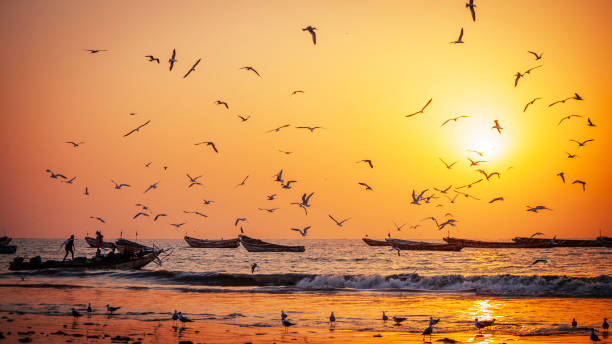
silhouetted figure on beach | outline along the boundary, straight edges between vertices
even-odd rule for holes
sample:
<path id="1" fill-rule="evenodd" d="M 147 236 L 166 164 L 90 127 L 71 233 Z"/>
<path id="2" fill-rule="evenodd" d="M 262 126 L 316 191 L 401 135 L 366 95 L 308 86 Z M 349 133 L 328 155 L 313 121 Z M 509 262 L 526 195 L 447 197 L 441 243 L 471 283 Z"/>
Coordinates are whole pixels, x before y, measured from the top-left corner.
<path id="1" fill-rule="evenodd" d="M 66 240 L 63 244 L 63 245 L 65 248 L 65 255 L 63 259 L 64 262 L 70 252 L 72 259 L 74 259 L 74 235 L 71 235 L 69 239 Z"/>

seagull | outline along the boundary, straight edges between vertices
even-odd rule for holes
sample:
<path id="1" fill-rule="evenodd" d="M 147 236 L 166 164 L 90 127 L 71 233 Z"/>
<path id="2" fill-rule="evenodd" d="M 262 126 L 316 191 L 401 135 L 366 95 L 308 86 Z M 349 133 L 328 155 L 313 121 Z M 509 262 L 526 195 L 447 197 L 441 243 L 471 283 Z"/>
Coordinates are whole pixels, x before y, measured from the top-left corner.
<path id="1" fill-rule="evenodd" d="M 196 143 L 193 145 L 197 145 L 206 144 L 208 146 L 209 146 L 217 153 L 218 153 L 218 149 L 216 147 L 215 143 L 210 141 L 207 141 L 203 142 Z"/>
<path id="2" fill-rule="evenodd" d="M 397 231 L 401 231 L 401 229 L 407 224 L 402 224 L 401 226 L 397 224 L 394 222 L 393 222 L 395 226 Z"/>
<path id="3" fill-rule="evenodd" d="M 247 218 L 237 218 L 235 222 L 235 226 L 237 226 L 241 221 L 248 222 Z"/>
<path id="4" fill-rule="evenodd" d="M 124 137 L 126 137 L 130 135 L 135 132 L 139 131 L 142 128 L 147 125 L 152 121 L 148 120 L 143 124 L 132 130 L 125 134 Z"/>
<path id="5" fill-rule="evenodd" d="M 223 101 L 219 100 L 216 100 L 214 103 L 218 105 L 222 105 L 226 107 L 226 109 L 229 109 L 229 107 L 227 103 Z"/>
<path id="6" fill-rule="evenodd" d="M 140 207 L 144 210 L 149 210 L 149 207 L 143 204 L 139 203 L 138 203 L 134 205 Z"/>
<path id="7" fill-rule="evenodd" d="M 308 26 L 307 27 L 302 29 L 302 31 L 307 31 L 311 34 L 312 38 L 313 44 L 316 45 L 316 35 L 315 30 L 317 30 L 317 28 L 316 27 Z"/>
<path id="8" fill-rule="evenodd" d="M 241 67 L 240 69 L 244 69 L 245 70 L 254 72 L 257 76 L 261 77 L 261 76 L 253 67 L 249 66 L 243 66 L 245 67 Z"/>
<path id="9" fill-rule="evenodd" d="M 476 200 L 481 200 L 478 198 L 473 196 L 466 193 L 455 190 L 452 190 L 458 194 L 460 194 L 467 198 L 472 198 Z"/>
<path id="10" fill-rule="evenodd" d="M 90 218 L 100 221 L 101 223 L 105 223 L 105 220 L 100 217 L 98 217 L 90 216 Z"/>
<path id="11" fill-rule="evenodd" d="M 93 311 L 92 306 L 91 308 L 91 303 L 88 303 L 87 311 L 88 313 L 92 313 Z"/>
<path id="12" fill-rule="evenodd" d="M 212 200 L 203 200 L 203 204 L 205 205 L 209 205 L 215 202 Z"/>
<path id="13" fill-rule="evenodd" d="M 439 317 L 438 319 L 435 319 L 431 316 L 430 315 L 429 324 L 431 326 L 435 325 L 440 321 Z"/>
<path id="14" fill-rule="evenodd" d="M 420 205 L 420 201 L 421 201 L 425 192 L 429 190 L 427 189 L 423 190 L 417 197 L 415 190 L 413 188 L 412 197 L 413 201 L 410 203 L 413 204 Z"/>
<path id="15" fill-rule="evenodd" d="M 169 65 L 169 70 L 172 71 L 174 64 L 178 61 L 175 59 L 176 53 L 175 49 L 173 49 L 172 56 L 169 60 L 170 66 Z"/>
<path id="16" fill-rule="evenodd" d="M 133 219 L 135 219 L 140 216 L 142 215 L 143 216 L 147 216 L 148 218 L 149 214 L 141 212 L 138 212 L 134 217 L 133 215 Z"/>
<path id="17" fill-rule="evenodd" d="M 267 133 L 272 132 L 280 132 L 281 129 L 285 128 L 290 126 L 290 124 L 286 124 L 284 125 L 283 125 L 273 129 L 267 131 Z"/>
<path id="18" fill-rule="evenodd" d="M 281 310 L 281 319 L 283 319 L 283 320 L 287 318 L 289 316 L 283 311 L 285 310 Z"/>
<path id="19" fill-rule="evenodd" d="M 561 119 L 558 124 L 559 126 L 564 120 L 571 119 L 573 117 L 583 117 L 579 115 L 569 115 L 567 116 L 566 116 L 562 118 Z"/>
<path id="20" fill-rule="evenodd" d="M 552 102 L 554 103 L 549 104 L 549 107 L 551 107 L 559 103 L 564 103 L 568 100 L 572 99 L 572 97 L 569 97 L 558 101 Z"/>
<path id="21" fill-rule="evenodd" d="M 251 267 L 252 275 L 257 267 L 258 269 L 258 265 L 257 263 L 253 263 L 251 266 Z"/>
<path id="22" fill-rule="evenodd" d="M 483 169 L 479 169 L 476 171 L 482 174 L 486 177 L 487 181 L 489 181 L 489 180 L 493 175 L 497 175 L 499 179 L 501 177 L 499 172 L 493 172 L 489 174 L 487 174 Z"/>
<path id="23" fill-rule="evenodd" d="M 87 185 L 85 188 L 84 195 L 89 195 L 88 189 Z"/>
<path id="24" fill-rule="evenodd" d="M 524 74 L 522 74 L 519 72 L 518 71 L 515 75 L 514 87 L 517 87 L 518 83 L 518 82 L 522 76 L 523 78 L 524 76 Z"/>
<path id="25" fill-rule="evenodd" d="M 240 186 L 244 186 L 246 181 L 249 177 L 249 175 L 248 175 L 241 181 L 242 182 L 238 184 L 237 187 Z"/>
<path id="26" fill-rule="evenodd" d="M 478 166 L 478 164 L 483 162 L 487 162 L 488 161 L 479 160 L 475 161 L 470 158 L 468 158 L 469 163 L 470 161 L 470 166 Z"/>
<path id="27" fill-rule="evenodd" d="M 65 176 L 59 173 L 55 173 L 50 170 L 51 169 L 46 169 L 46 172 L 50 173 L 50 178 L 58 179 L 59 178 L 68 179 Z"/>
<path id="28" fill-rule="evenodd" d="M 157 58 L 151 55 L 146 55 L 148 56 L 144 56 L 149 59 L 148 62 L 157 62 L 159 65 L 160 61 L 159 58 Z"/>
<path id="29" fill-rule="evenodd" d="M 201 175 L 196 177 L 192 177 L 187 173 L 186 175 L 188 178 L 191 184 L 192 183 L 197 183 L 197 180 L 203 176 Z"/>
<path id="30" fill-rule="evenodd" d="M 594 342 L 599 341 L 600 341 L 599 337 L 595 334 L 595 329 L 593 328 L 591 328 L 590 340 Z"/>
<path id="31" fill-rule="evenodd" d="M 578 101 L 582 101 L 584 99 L 577 93 L 575 93 L 573 97 L 569 98 L 571 99 L 578 100 Z"/>
<path id="32" fill-rule="evenodd" d="M 194 64 L 187 72 L 183 77 L 184 78 L 185 78 L 193 71 L 195 71 L 196 66 L 200 63 L 201 59 L 201 58 L 197 60 Z"/>
<path id="33" fill-rule="evenodd" d="M 386 312 L 384 310 L 382 313 L 382 319 L 383 321 L 387 321 L 388 320 L 388 316 L 384 313 Z"/>
<path id="34" fill-rule="evenodd" d="M 204 217 L 208 217 L 207 215 L 202 213 L 198 211 L 184 211 L 186 210 L 182 211 L 187 214 L 194 214 Z"/>
<path id="35" fill-rule="evenodd" d="M 72 144 L 74 148 L 78 147 L 80 145 L 86 143 L 84 142 L 79 142 L 69 141 L 65 143 Z"/>
<path id="36" fill-rule="evenodd" d="M 161 217 L 167 216 L 167 214 L 159 213 L 161 214 L 157 214 L 154 218 L 154 221 L 157 221 L 158 218 Z"/>
<path id="37" fill-rule="evenodd" d="M 291 189 L 291 183 L 298 182 L 294 180 L 289 180 L 291 181 L 288 181 L 284 184 L 281 183 L 282 187 L 283 188 L 287 189 Z"/>
<path id="38" fill-rule="evenodd" d="M 445 194 L 449 191 L 452 186 L 451 184 L 450 186 L 445 189 L 438 189 L 434 187 L 434 190 L 439 191 L 441 193 Z"/>
<path id="39" fill-rule="evenodd" d="M 536 100 L 542 99 L 539 97 L 537 97 L 533 99 L 525 105 L 523 112 L 525 112 L 529 106 L 534 104 Z"/>
<path id="40" fill-rule="evenodd" d="M 308 129 L 311 133 L 315 131 L 313 130 L 320 129 L 324 129 L 323 127 L 317 126 L 313 127 L 305 126 L 300 126 L 295 128 L 300 129 Z"/>
<path id="41" fill-rule="evenodd" d="M 112 180 L 110 181 L 114 184 L 114 188 L 118 190 L 122 188 L 123 187 L 130 187 L 130 185 L 128 184 L 120 183 L 122 184 L 117 183 Z"/>
<path id="42" fill-rule="evenodd" d="M 480 330 L 483 328 L 488 327 L 493 325 L 495 321 L 495 319 L 490 320 L 486 320 L 478 321 L 477 317 L 475 320 L 475 327 L 479 329 Z"/>
<path id="43" fill-rule="evenodd" d="M 410 229 L 415 229 L 421 226 L 419 225 L 421 224 L 415 224 L 417 225 L 412 225 L 411 224 Z"/>
<path id="44" fill-rule="evenodd" d="M 535 232 L 537 233 L 534 233 L 529 237 L 532 238 L 539 235 L 544 235 L 544 234 L 540 232 Z"/>
<path id="45" fill-rule="evenodd" d="M 294 152 L 280 150 L 278 151 L 287 155 L 291 154 Z"/>
<path id="46" fill-rule="evenodd" d="M 431 335 L 433 331 L 433 325 L 431 324 L 423 331 L 422 336 L 423 334 L 423 341 L 425 340 L 425 336 L 429 335 L 430 337 L 430 343 L 431 341 Z M 469 0 L 471 1 L 473 0 Z"/>
<path id="47" fill-rule="evenodd" d="M 481 152 L 474 150 L 467 149 L 465 150 L 476 154 L 477 154 L 482 157 L 484 153 L 482 152 Z"/>
<path id="48" fill-rule="evenodd" d="M 590 118 L 587 118 L 587 123 L 588 123 L 587 125 L 591 127 L 595 127 L 596 125 L 592 122 Z"/>
<path id="49" fill-rule="evenodd" d="M 533 55 L 534 55 L 535 59 L 536 60 L 540 60 L 542 57 L 542 53 L 538 54 L 537 53 L 532 51 L 528 51 L 528 53 L 529 53 Z"/>
<path id="50" fill-rule="evenodd" d="M 427 217 L 421 220 L 421 221 L 428 220 L 433 220 L 436 225 L 436 226 L 439 230 L 440 226 L 440 225 L 435 217 L 431 216 L 432 217 Z"/>
<path id="51" fill-rule="evenodd" d="M 307 232 L 311 227 L 312 226 L 308 226 L 302 229 L 296 228 L 290 228 L 291 230 L 296 231 L 303 237 L 307 236 Z"/>
<path id="52" fill-rule="evenodd" d="M 458 39 L 456 41 L 452 41 L 449 43 L 453 44 L 457 44 L 464 43 L 462 40 L 463 35 L 464 31 L 462 27 L 460 33 L 460 34 Z"/>
<path id="53" fill-rule="evenodd" d="M 433 98 L 429 98 L 431 99 L 418 111 L 411 114 L 404 116 L 407 117 L 411 117 L 415 115 L 420 113 L 423 114 L 424 112 L 424 111 L 432 101 Z"/>
<path id="54" fill-rule="evenodd" d="M 447 123 L 451 121 L 453 121 L 457 122 L 457 120 L 461 118 L 466 118 L 471 116 L 465 115 L 461 115 L 459 116 L 458 116 L 454 118 L 447 119 L 447 120 L 443 122 L 441 126 L 443 126 Z"/>
<path id="55" fill-rule="evenodd" d="M 489 203 L 493 203 L 497 201 L 502 201 L 505 199 L 502 197 L 497 197 L 495 198 L 490 201 L 489 202 Z"/>
<path id="56" fill-rule="evenodd" d="M 332 219 L 336 224 L 337 225 L 341 227 L 342 225 L 343 227 L 344 222 L 348 221 L 351 218 L 347 218 L 341 221 L 336 220 L 332 215 L 328 215 L 330 219 Z"/>
<path id="57" fill-rule="evenodd" d="M 402 322 L 406 320 L 408 318 L 403 317 L 399 317 L 393 316 L 393 320 L 396 324 L 396 326 L 400 326 Z"/>
<path id="58" fill-rule="evenodd" d="M 538 68 L 543 67 L 543 65 L 540 65 L 530 68 L 523 73 L 523 76 L 527 75 L 525 74 L 530 74 L 530 72 Z"/>
<path id="59" fill-rule="evenodd" d="M 282 184 L 284 181 L 282 177 L 283 170 L 281 169 L 275 176 L 275 180 L 276 182 L 280 182 Z"/>
<path id="60" fill-rule="evenodd" d="M 73 177 L 70 179 L 66 181 L 63 182 L 70 184 L 73 184 L 73 181 L 78 177 L 74 176 L 76 177 Z"/>
<path id="61" fill-rule="evenodd" d="M 477 6 L 474 4 L 474 0 L 469 0 L 468 4 L 467 2 L 466 4 L 466 8 L 469 8 L 470 10 L 471 15 L 474 22 L 475 22 L 476 18 L 475 7 Z"/>
<path id="62" fill-rule="evenodd" d="M 450 165 L 445 162 L 442 158 L 439 158 L 440 161 L 445 165 L 447 169 L 450 169 L 458 162 L 460 161 L 456 161 L 450 164 Z"/>
<path id="63" fill-rule="evenodd" d="M 122 307 L 113 307 L 108 304 L 106 304 L 106 308 L 109 313 L 112 314 L 116 311 L 120 309 Z"/>
<path id="64" fill-rule="evenodd" d="M 364 160 L 360 160 L 355 163 L 359 163 L 363 162 L 367 163 L 370 167 L 371 168 L 373 168 L 374 167 L 372 161 L 373 160 L 367 159 L 362 159 Z"/>
<path id="65" fill-rule="evenodd" d="M 304 91 L 300 90 L 295 90 L 290 94 L 293 95 L 294 95 L 298 93 L 304 93 Z"/>
<path id="66" fill-rule="evenodd" d="M 156 182 L 156 183 L 150 185 L 144 192 L 145 193 L 152 189 L 156 189 L 157 188 L 157 184 L 160 182 Z"/>
<path id="67" fill-rule="evenodd" d="M 364 186 L 366 191 L 372 191 L 373 189 L 372 187 L 367 184 L 363 182 L 359 182 L 358 184 L 362 186 Z"/>
<path id="68" fill-rule="evenodd" d="M 458 221 L 454 219 L 450 219 L 440 224 L 438 229 L 441 230 L 446 226 L 449 225 L 455 227 L 455 222 L 457 222 Z"/>
<path id="69" fill-rule="evenodd" d="M 175 309 L 174 312 L 172 316 L 172 320 L 175 321 L 179 319 L 178 314 L 178 313 Z"/>
<path id="70" fill-rule="evenodd" d="M 295 325 L 295 323 L 293 323 L 286 319 L 281 319 L 281 322 L 283 326 L 284 326 L 286 330 L 287 329 L 291 326 Z"/>
<path id="71" fill-rule="evenodd" d="M 568 140 L 574 142 L 576 142 L 578 145 L 578 147 L 586 146 L 584 145 L 589 142 L 594 141 L 594 139 L 588 139 L 584 141 L 581 142 L 573 139 Z"/>
<path id="72" fill-rule="evenodd" d="M 334 317 L 334 312 L 331 312 L 330 319 L 329 317 L 330 323 L 334 323 L 336 320 L 335 315 Z"/>
<path id="73" fill-rule="evenodd" d="M 609 325 L 607 321 L 607 318 L 604 318 L 603 321 L 602 326 L 603 330 L 607 332 L 609 328 Z"/>
<path id="74" fill-rule="evenodd" d="M 251 116 L 249 115 L 245 116 L 237 115 L 241 120 L 242 122 L 246 122 L 249 118 L 250 119 Z"/>
<path id="75" fill-rule="evenodd" d="M 499 125 L 498 120 L 494 120 L 495 125 L 491 127 L 491 129 L 495 129 L 497 130 L 499 134 L 501 134 L 501 130 L 504 129 Z"/>
<path id="76" fill-rule="evenodd" d="M 91 54 L 96 54 L 102 52 L 107 51 L 109 50 L 99 49 L 84 49 L 87 51 Z"/>
<path id="77" fill-rule="evenodd" d="M 178 229 L 182 226 L 186 224 L 187 223 L 183 223 L 173 224 L 172 223 L 169 225 L 176 227 L 174 228 Z"/>
<path id="78" fill-rule="evenodd" d="M 263 208 L 258 208 L 259 210 L 268 212 L 269 213 L 273 213 L 274 211 L 280 209 L 278 208 L 269 208 L 271 209 Z"/>
<path id="79" fill-rule="evenodd" d="M 145 167 L 149 167 L 151 164 L 151 162 L 147 162 L 149 163 L 145 163 Z"/>
<path id="80" fill-rule="evenodd" d="M 576 328 L 577 327 L 577 323 L 574 317 L 572 320 L 572 328 Z"/>
<path id="81" fill-rule="evenodd" d="M 74 308 L 73 307 L 71 313 L 75 320 L 79 318 L 78 317 L 82 316 L 81 315 L 78 311 L 74 310 L 76 309 Z"/>
<path id="82" fill-rule="evenodd" d="M 537 259 L 531 264 L 534 265 L 538 263 L 547 263 L 547 260 L 545 259 Z"/>
<path id="83" fill-rule="evenodd" d="M 581 184 L 583 189 L 583 193 L 585 190 L 585 186 L 586 182 L 580 180 L 576 180 L 571 183 L 573 184 Z"/>
<path id="84" fill-rule="evenodd" d="M 539 205 L 535 207 L 532 207 L 528 205 L 527 207 L 527 211 L 530 211 L 534 213 L 538 213 L 539 210 L 553 210 L 544 206 Z"/>
<path id="85" fill-rule="evenodd" d="M 568 152 L 566 152 L 568 156 L 569 159 L 578 157 L 576 154 L 572 154 Z"/>
<path id="86" fill-rule="evenodd" d="M 190 319 L 184 316 L 183 316 L 182 312 L 178 312 L 178 320 L 184 323 L 187 322 L 191 322 L 194 321 Z"/>
<path id="87" fill-rule="evenodd" d="M 269 194 L 271 195 L 266 195 L 268 201 L 269 200 L 274 200 L 277 194 Z"/>

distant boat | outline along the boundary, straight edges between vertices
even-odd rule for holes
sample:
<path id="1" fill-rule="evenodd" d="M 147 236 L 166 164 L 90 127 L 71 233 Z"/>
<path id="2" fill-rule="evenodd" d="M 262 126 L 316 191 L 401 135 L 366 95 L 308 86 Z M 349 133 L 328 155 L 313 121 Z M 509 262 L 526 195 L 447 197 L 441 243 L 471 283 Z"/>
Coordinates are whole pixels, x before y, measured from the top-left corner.
<path id="1" fill-rule="evenodd" d="M 13 239 L 7 236 L 3 236 L 1 237 L 0 238 L 0 246 L 4 245 L 8 245 L 11 241 Z"/>
<path id="2" fill-rule="evenodd" d="M 0 245 L 0 254 L 12 254 L 16 253 L 17 247 L 18 246 L 12 245 Z"/>
<path id="3" fill-rule="evenodd" d="M 87 237 L 85 237 L 85 240 L 90 247 L 94 248 L 98 248 L 97 238 Z M 103 248 L 107 249 L 111 249 L 114 247 L 114 243 L 112 242 L 104 242 L 103 240 Z"/>
<path id="4" fill-rule="evenodd" d="M 305 246 L 294 246 L 280 245 L 266 242 L 243 235 L 238 236 L 240 242 L 247 251 L 252 252 L 305 252 Z"/>
<path id="5" fill-rule="evenodd" d="M 233 239 L 219 240 L 209 240 L 193 238 L 185 235 L 184 239 L 191 247 L 200 248 L 237 248 L 241 241 L 237 238 Z"/>
<path id="6" fill-rule="evenodd" d="M 551 247 L 600 247 L 605 246 L 603 241 L 597 239 L 595 240 L 585 240 L 567 239 L 545 238 L 514 237 L 516 238 L 511 239 L 515 242 L 524 244 L 543 243 L 548 243 L 552 244 Z"/>
<path id="7" fill-rule="evenodd" d="M 608 247 L 612 247 L 612 238 L 603 236 L 599 236 L 597 239 L 603 246 Z"/>
<path id="8" fill-rule="evenodd" d="M 415 242 L 403 240 L 391 239 L 387 239 L 393 248 L 397 248 L 401 250 L 407 250 L 430 251 L 460 251 L 462 248 L 462 246 L 458 244 L 448 244 L 419 242 Z"/>
<path id="9" fill-rule="evenodd" d="M 443 240 L 450 244 L 457 244 L 463 247 L 482 248 L 545 248 L 554 247 L 550 241 L 541 243 L 529 243 L 507 242 L 493 242 L 473 240 L 466 239 L 462 239 L 450 237 L 443 238 Z"/>
<path id="10" fill-rule="evenodd" d="M 116 255 L 90 258 L 84 257 L 76 257 L 75 259 L 66 261 L 52 260 L 42 261 L 39 256 L 33 258 L 26 262 L 23 257 L 17 257 L 9 264 L 9 270 L 17 271 L 22 270 L 68 269 L 116 269 L 120 270 L 139 269 L 156 259 L 161 251 L 156 251 L 137 256 L 127 255 Z"/>
<path id="11" fill-rule="evenodd" d="M 372 246 L 390 246 L 390 244 L 388 241 L 384 240 L 375 240 L 367 238 L 362 238 L 362 239 L 367 245 Z"/>

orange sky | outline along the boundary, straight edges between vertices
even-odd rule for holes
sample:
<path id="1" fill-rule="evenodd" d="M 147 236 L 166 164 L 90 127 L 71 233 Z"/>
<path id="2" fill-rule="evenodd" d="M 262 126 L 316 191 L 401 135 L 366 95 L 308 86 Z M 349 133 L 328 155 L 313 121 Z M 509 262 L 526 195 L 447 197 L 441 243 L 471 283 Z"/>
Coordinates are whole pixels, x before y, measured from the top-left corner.
<path id="1" fill-rule="evenodd" d="M 299 238 L 290 228 L 311 225 L 311 238 L 384 237 L 395 222 L 408 224 L 398 238 L 440 238 L 442 234 L 422 218 L 451 212 L 459 224 L 450 234 L 469 238 L 498 239 L 540 232 L 561 237 L 596 237 L 600 229 L 611 236 L 608 218 L 611 204 L 609 115 L 612 50 L 609 40 L 612 5 L 609 1 L 570 1 L 477 2 L 477 21 L 473 23 L 462 1 L 427 1 L 241 2 L 183 1 L 178 5 L 146 1 L 122 3 L 104 1 L 0 2 L 2 94 L 3 114 L 0 118 L 3 167 L 0 171 L 0 232 L 16 237 L 64 237 L 74 232 L 79 237 L 101 228 L 108 238 L 123 232 L 125 237 L 180 238 L 186 232 L 198 237 L 235 237 L 234 219 L 246 216 L 245 230 L 252 236 L 267 238 Z M 467 162 L 468 148 L 487 149 L 484 170 L 501 172 L 501 179 L 480 183 L 468 191 L 482 201 L 460 198 L 452 205 L 444 197 L 419 206 L 409 204 L 411 191 L 464 185 L 482 177 Z M 139 202 L 169 216 L 154 222 L 148 218 L 133 219 Z M 315 192 L 309 216 L 293 204 L 305 192 Z M 298 181 L 291 190 L 282 189 L 272 179 L 281 168 L 288 178 Z M 46 168 L 77 178 L 72 186 L 47 177 Z M 514 73 L 543 63 L 514 88 Z M 576 91 L 586 99 L 548 107 L 552 101 L 571 96 Z M 188 189 L 186 173 L 203 176 L 203 186 Z M 569 182 L 578 179 L 587 181 L 587 192 L 555 176 L 563 170 Z M 535 214 L 525 212 L 526 205 L 546 205 L 554 211 Z M 319 28 L 316 47 L 302 28 L 308 25 Z M 219 146 L 220 154 L 193 143 L 212 140 Z M 150 119 L 149 126 L 126 138 L 122 134 Z M 430 97 L 434 99 L 423 115 L 403 117 L 421 108 Z M 167 60 L 176 47 L 178 64 L 169 73 Z M 199 57 L 203 61 L 187 79 L 181 77 Z M 327 217 L 352 218 L 340 229 Z M 462 114 L 472 116 L 440 127 L 444 120 Z M 465 45 L 451 45 L 463 26 Z M 596 140 L 580 148 L 568 139 L 592 139 Z M 300 125 L 325 127 L 312 133 L 294 128 Z M 523 113 L 523 105 L 536 96 L 543 98 Z M 116 191 L 109 179 L 133 185 Z M 460 160 L 450 171 L 441 164 L 440 157 L 449 162 Z M 496 119 L 504 128 L 501 135 L 490 129 Z M 584 115 L 557 125 L 561 117 L 571 114 Z M 142 194 L 147 186 L 160 180 L 159 189 Z M 90 48 L 110 50 L 95 56 L 83 51 Z M 145 61 L 148 54 L 160 57 L 161 65 Z M 375 169 L 354 162 L 372 158 Z M 184 214 L 182 210 L 198 210 L 210 217 Z M 88 218 L 99 215 L 108 221 L 104 226 Z M 265 132 L 283 124 L 292 124 L 278 133 Z M 188 222 L 179 232 L 167 223 Z M 87 141 L 75 150 L 65 141 Z M 366 192 L 356 183 L 367 182 L 375 190 Z M 252 65 L 263 77 L 240 69 Z M 229 110 L 212 102 L 219 99 L 229 102 Z M 544 53 L 538 62 L 526 50 Z M 256 208 L 281 208 L 271 215 Z M 251 119 L 243 124 L 236 115 L 249 114 Z M 488 204 L 490 199 L 502 195 L 506 201 Z M 265 195 L 277 192 L 277 201 L 267 201 Z M 235 187 L 246 175 L 250 176 L 244 187 Z M 565 152 L 577 153 L 579 158 L 568 160 Z M 598 126 L 586 127 L 586 116 Z M 419 223 L 423 226 L 411 231 L 406 227 Z M 216 201 L 204 207 L 202 199 Z M 306 93 L 291 96 L 297 88 Z M 295 152 L 285 156 L 278 149 Z M 82 195 L 86 185 L 91 195 Z"/>

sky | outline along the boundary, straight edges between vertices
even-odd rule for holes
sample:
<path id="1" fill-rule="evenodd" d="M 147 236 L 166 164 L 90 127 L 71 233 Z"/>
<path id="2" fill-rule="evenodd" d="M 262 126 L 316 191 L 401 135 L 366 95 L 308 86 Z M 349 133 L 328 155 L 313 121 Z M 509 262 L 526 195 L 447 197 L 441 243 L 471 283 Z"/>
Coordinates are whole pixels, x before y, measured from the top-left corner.
<path id="1" fill-rule="evenodd" d="M 609 44 L 611 1 L 537 1 L 476 1 L 477 20 L 473 22 L 464 1 L 293 1 L 182 1 L 178 4 L 153 1 L 5 1 L 0 3 L 1 104 L 0 233 L 16 237 L 62 238 L 74 233 L 78 238 L 102 229 L 106 237 L 181 238 L 186 234 L 201 238 L 234 238 L 240 230 L 233 224 L 238 216 L 249 220 L 241 224 L 248 235 L 260 238 L 301 238 L 292 228 L 311 226 L 308 238 L 384 238 L 389 231 L 395 237 L 410 239 L 439 239 L 448 234 L 423 218 L 457 219 L 449 234 L 461 238 L 501 240 L 543 231 L 547 237 L 594 238 L 601 232 L 611 236 L 609 213 L 612 206 L 610 172 L 610 91 L 612 48 Z M 458 195 L 454 204 L 433 188 L 452 190 L 480 179 L 479 168 L 501 175 L 462 189 L 479 200 Z M 413 189 L 437 196 L 429 204 L 411 205 Z M 308 214 L 290 202 L 299 202 L 303 193 L 314 192 Z M 273 176 L 282 169 L 285 180 L 296 180 L 291 189 L 283 189 Z M 76 180 L 71 184 L 49 177 L 46 168 Z M 132 219 L 140 210 L 135 204 L 147 204 L 151 216 Z M 514 88 L 514 74 L 541 65 L 523 78 Z M 301 28 L 316 26 L 317 44 Z M 220 153 L 194 143 L 213 140 Z M 187 175 L 200 176 L 202 185 L 190 187 Z M 554 101 L 575 95 L 584 97 L 548 107 Z M 168 61 L 174 48 L 178 60 L 171 72 Z M 203 60 L 187 78 L 182 77 L 199 57 Z M 537 213 L 526 212 L 528 205 L 551 208 Z M 350 218 L 341 228 L 328 217 Z M 122 135 L 149 120 L 149 124 L 128 137 Z M 463 27 L 465 44 L 452 44 Z M 406 118 L 430 100 L 434 99 L 422 113 Z M 446 119 L 461 115 L 471 116 L 440 126 Z M 322 126 L 312 133 L 295 126 Z M 595 140 L 581 147 L 568 140 Z M 146 54 L 159 57 L 161 63 L 147 62 Z M 503 128 L 501 134 L 491 128 L 496 119 Z M 535 97 L 541 97 L 523 113 L 524 105 Z M 111 180 L 131 186 L 115 190 Z M 487 161 L 470 167 L 468 158 Z M 356 161 L 371 158 L 374 168 Z M 146 188 L 157 181 L 159 187 L 144 194 Z M 284 124 L 291 124 L 278 132 L 266 132 Z M 574 180 L 586 181 L 586 192 L 580 187 Z M 440 161 L 457 162 L 450 170 Z M 359 182 L 365 182 L 374 189 L 366 192 Z M 214 103 L 218 99 L 228 103 L 229 109 Z M 537 62 L 529 50 L 543 54 Z M 252 65 L 261 75 L 242 69 Z M 85 49 L 107 49 L 90 55 Z M 272 214 L 257 208 L 279 208 Z M 76 148 L 66 141 L 86 142 Z M 179 230 L 169 224 L 186 222 Z M 153 214 L 168 214 L 153 222 Z M 406 224 L 399 233 L 393 224 Z M 252 116 L 243 123 L 237 115 Z M 467 150 L 483 151 L 482 158 Z M 566 184 L 556 174 L 564 171 Z M 208 217 L 183 212 L 198 211 Z M 278 194 L 272 202 L 265 195 Z M 104 218 L 104 225 L 90 216 Z M 588 117 L 596 126 L 586 126 Z M 498 196 L 505 200 L 488 203 Z M 570 160 L 566 152 L 579 156 Z M 236 186 L 248 175 L 244 186 Z"/>

